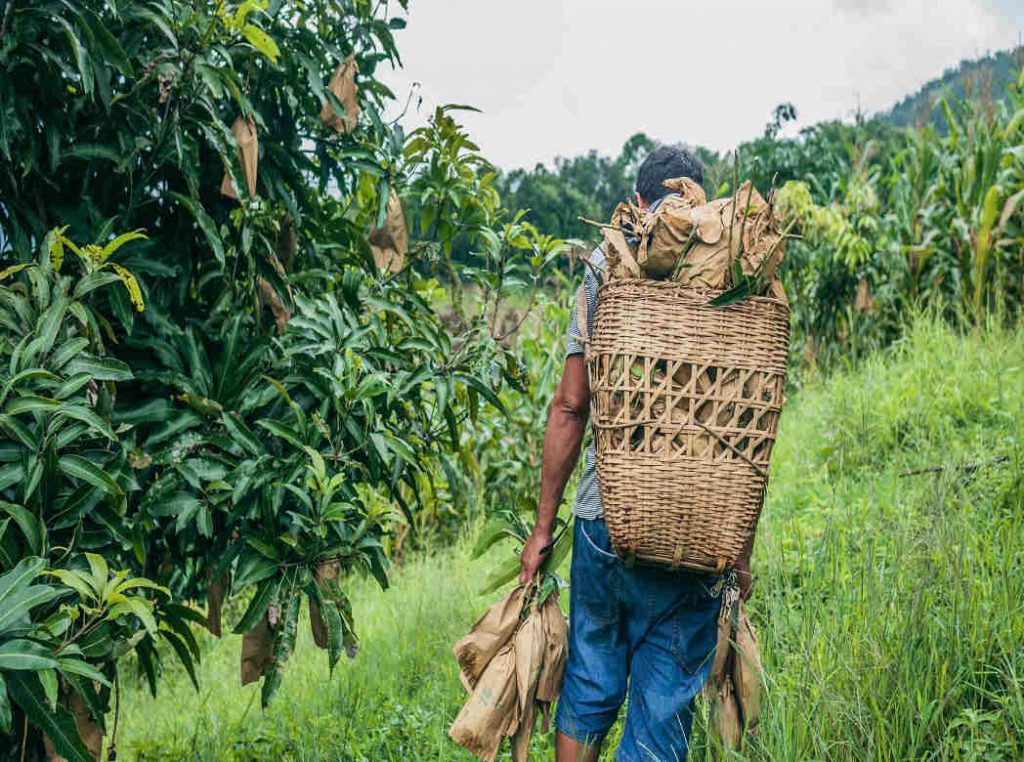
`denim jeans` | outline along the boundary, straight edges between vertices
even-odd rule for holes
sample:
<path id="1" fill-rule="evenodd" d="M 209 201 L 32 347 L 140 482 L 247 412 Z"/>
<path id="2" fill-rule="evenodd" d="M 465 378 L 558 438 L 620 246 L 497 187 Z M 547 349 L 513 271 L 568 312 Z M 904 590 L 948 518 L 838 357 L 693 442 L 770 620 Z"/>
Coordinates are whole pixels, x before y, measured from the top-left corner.
<path id="1" fill-rule="evenodd" d="M 717 619 L 720 608 L 720 577 L 639 566 L 629 567 L 614 554 L 603 519 L 590 520 L 575 518 L 571 571 L 569 652 L 561 698 L 557 707 L 556 724 L 558 730 L 577 740 L 592 744 L 601 741 L 614 723 L 628 692 L 628 708 L 622 740 L 616 755 L 617 762 L 681 762 L 687 755 L 694 699 L 708 678 L 717 640 Z"/>

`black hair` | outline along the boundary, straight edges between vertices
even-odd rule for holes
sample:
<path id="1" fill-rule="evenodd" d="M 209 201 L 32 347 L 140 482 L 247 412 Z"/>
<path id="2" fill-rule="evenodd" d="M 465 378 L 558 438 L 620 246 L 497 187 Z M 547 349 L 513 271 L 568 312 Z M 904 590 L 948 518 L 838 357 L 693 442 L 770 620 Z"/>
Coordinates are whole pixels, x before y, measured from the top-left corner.
<path id="1" fill-rule="evenodd" d="M 661 146 L 650 152 L 640 166 L 635 187 L 641 198 L 648 203 L 653 203 L 669 192 L 662 184 L 667 180 L 683 177 L 687 177 L 699 184 L 703 184 L 703 165 L 699 158 L 690 150 L 672 146 Z"/>

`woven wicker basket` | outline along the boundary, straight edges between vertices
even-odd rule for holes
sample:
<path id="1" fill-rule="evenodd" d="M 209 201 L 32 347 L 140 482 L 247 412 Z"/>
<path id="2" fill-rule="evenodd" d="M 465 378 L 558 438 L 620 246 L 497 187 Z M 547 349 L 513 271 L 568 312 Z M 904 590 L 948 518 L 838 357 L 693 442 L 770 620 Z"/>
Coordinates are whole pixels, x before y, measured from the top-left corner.
<path id="1" fill-rule="evenodd" d="M 722 308 L 707 305 L 719 292 L 693 290 L 668 281 L 620 280 L 607 283 L 600 290 L 587 356 L 598 479 L 606 523 L 615 550 L 628 561 L 719 572 L 734 565 L 756 529 L 766 487 L 770 457 L 782 404 L 789 336 L 789 312 L 785 302 L 755 296 Z"/>

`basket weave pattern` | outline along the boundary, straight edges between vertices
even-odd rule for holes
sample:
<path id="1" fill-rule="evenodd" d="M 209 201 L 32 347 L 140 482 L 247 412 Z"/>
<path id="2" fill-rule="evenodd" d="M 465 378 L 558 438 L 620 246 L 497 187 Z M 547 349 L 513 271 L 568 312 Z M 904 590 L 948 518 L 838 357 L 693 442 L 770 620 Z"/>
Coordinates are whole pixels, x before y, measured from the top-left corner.
<path id="1" fill-rule="evenodd" d="M 720 292 L 693 290 L 668 281 L 618 280 L 601 287 L 587 354 L 598 478 L 605 519 L 613 545 L 621 556 L 644 563 L 720 571 L 734 565 L 755 529 L 762 505 L 783 394 L 788 349 L 789 313 L 784 302 L 755 296 L 725 307 L 710 307 L 707 302 Z"/>

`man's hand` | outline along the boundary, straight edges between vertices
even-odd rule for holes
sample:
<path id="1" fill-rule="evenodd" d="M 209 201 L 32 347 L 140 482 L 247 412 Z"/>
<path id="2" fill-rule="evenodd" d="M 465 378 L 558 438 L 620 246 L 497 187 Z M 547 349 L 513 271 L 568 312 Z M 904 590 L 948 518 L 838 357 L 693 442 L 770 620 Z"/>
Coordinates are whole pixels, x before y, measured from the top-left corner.
<path id="1" fill-rule="evenodd" d="M 551 530 L 535 526 L 522 550 L 520 559 L 521 567 L 519 578 L 520 583 L 524 584 L 533 579 L 549 551 L 553 536 Z M 547 553 L 541 552 L 547 549 Z"/>

